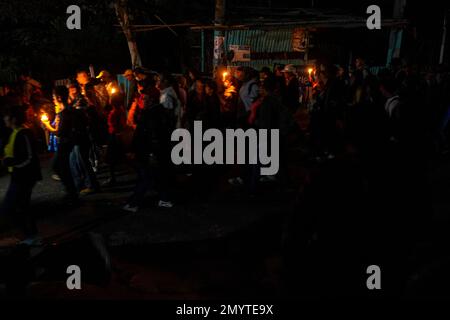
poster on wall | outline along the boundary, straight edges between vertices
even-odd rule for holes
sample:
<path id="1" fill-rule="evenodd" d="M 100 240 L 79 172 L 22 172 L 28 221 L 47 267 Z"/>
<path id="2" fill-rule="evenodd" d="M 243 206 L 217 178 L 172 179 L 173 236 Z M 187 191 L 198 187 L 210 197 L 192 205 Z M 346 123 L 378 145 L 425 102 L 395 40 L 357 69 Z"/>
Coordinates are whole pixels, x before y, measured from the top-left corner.
<path id="1" fill-rule="evenodd" d="M 247 62 L 251 60 L 250 57 L 250 46 L 246 45 L 230 45 L 229 48 L 229 50 L 234 52 L 232 62 Z"/>
<path id="2" fill-rule="evenodd" d="M 292 48 L 294 52 L 305 52 L 307 48 L 308 44 L 308 35 L 306 30 L 301 28 L 295 28 L 292 33 Z"/>
<path id="3" fill-rule="evenodd" d="M 214 39 L 214 60 L 221 60 L 224 54 L 224 37 L 222 36 L 215 36 Z"/>

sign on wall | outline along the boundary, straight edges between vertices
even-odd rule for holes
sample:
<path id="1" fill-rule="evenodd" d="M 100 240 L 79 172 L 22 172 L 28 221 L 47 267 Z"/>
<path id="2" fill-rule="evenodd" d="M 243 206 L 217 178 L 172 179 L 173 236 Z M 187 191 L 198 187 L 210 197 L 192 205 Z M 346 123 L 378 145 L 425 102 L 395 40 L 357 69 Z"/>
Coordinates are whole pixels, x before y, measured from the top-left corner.
<path id="1" fill-rule="evenodd" d="M 250 46 L 246 45 L 230 45 L 228 49 L 234 51 L 234 55 L 232 61 L 233 62 L 246 62 L 251 61 L 250 56 Z"/>
<path id="2" fill-rule="evenodd" d="M 224 51 L 224 37 L 222 36 L 215 36 L 214 39 L 214 60 L 221 60 L 224 54 L 223 49 Z"/>
<path id="3" fill-rule="evenodd" d="M 306 30 L 301 28 L 295 28 L 292 33 L 292 50 L 295 52 L 305 52 L 308 46 L 308 35 Z"/>

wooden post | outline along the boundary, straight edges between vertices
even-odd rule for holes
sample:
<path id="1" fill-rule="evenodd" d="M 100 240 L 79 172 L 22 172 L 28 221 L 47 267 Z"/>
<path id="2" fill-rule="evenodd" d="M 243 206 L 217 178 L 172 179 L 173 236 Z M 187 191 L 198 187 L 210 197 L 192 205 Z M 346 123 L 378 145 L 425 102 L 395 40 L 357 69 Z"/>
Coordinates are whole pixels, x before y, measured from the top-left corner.
<path id="1" fill-rule="evenodd" d="M 137 67 L 142 66 L 142 62 L 135 39 L 130 26 L 130 22 L 127 5 L 127 0 L 116 0 L 114 4 L 117 17 L 120 24 L 125 35 L 127 40 L 131 58 L 131 63 L 133 69 Z"/>
<path id="2" fill-rule="evenodd" d="M 391 63 L 392 59 L 400 57 L 400 52 L 403 34 L 403 30 L 398 28 L 392 28 L 390 33 L 389 46 L 387 58 L 387 67 Z M 403 18 L 404 10 L 406 4 L 406 0 L 395 0 L 394 7 L 393 18 L 398 19 Z"/>
<path id="3" fill-rule="evenodd" d="M 447 13 L 446 11 L 444 18 L 443 28 L 443 32 L 441 46 L 440 52 L 439 63 L 440 65 L 443 64 L 444 58 L 446 41 L 447 27 Z"/>
<path id="4" fill-rule="evenodd" d="M 213 73 L 217 67 L 222 64 L 225 53 L 224 42 L 225 41 L 224 36 L 224 32 L 222 29 L 214 31 L 214 44 L 213 67 Z M 215 11 L 215 26 L 223 26 L 225 21 L 225 12 L 226 0 L 216 0 Z"/>
<path id="5" fill-rule="evenodd" d="M 201 31 L 201 72 L 204 73 L 205 71 L 205 31 L 203 28 Z"/>

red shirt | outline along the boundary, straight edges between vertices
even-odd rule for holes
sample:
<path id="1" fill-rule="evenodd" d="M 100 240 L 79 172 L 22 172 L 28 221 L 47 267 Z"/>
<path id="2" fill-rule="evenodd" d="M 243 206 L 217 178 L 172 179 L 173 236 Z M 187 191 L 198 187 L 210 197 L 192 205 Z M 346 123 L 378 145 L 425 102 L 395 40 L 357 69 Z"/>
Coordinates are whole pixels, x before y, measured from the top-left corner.
<path id="1" fill-rule="evenodd" d="M 108 118 L 108 130 L 109 134 L 112 134 L 119 133 L 125 128 L 127 119 L 126 118 L 126 114 L 124 108 L 120 107 L 116 107 L 109 113 Z"/>

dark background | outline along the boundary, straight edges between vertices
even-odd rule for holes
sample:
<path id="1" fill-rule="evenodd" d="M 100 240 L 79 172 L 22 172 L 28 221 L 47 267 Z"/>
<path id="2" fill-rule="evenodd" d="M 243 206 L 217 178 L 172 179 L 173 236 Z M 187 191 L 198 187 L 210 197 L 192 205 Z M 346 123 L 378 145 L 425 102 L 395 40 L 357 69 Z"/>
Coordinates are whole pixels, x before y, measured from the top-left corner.
<path id="1" fill-rule="evenodd" d="M 24 69 L 32 70 L 34 77 L 45 83 L 70 76 L 79 68 L 87 68 L 89 64 L 93 64 L 97 70 L 108 69 L 117 73 L 130 67 L 130 58 L 126 40 L 120 28 L 113 26 L 118 24 L 112 0 L 60 0 L 39 0 L 17 1 L 0 0 L 0 83 L 10 81 Z M 182 72 L 189 66 L 198 64 L 200 52 L 199 45 L 200 32 L 193 32 L 186 28 L 176 28 L 177 36 L 166 29 L 148 32 L 140 32 L 136 34 L 137 43 L 144 65 L 152 69 Z M 442 35 L 443 16 L 449 10 L 449 4 L 436 1 L 419 2 L 407 1 L 406 16 L 410 23 L 404 33 L 402 55 L 412 61 L 432 65 L 437 63 Z M 167 23 L 178 23 L 189 22 L 201 24 L 212 24 L 214 19 L 214 0 L 129 0 L 128 4 L 134 24 L 160 24 L 154 15 L 158 15 Z M 284 8 L 312 7 L 322 9 L 336 8 L 346 12 L 364 16 L 367 6 L 371 4 L 378 4 L 382 11 L 382 18 L 391 17 L 393 9 L 393 1 L 358 1 L 306 0 L 300 1 L 276 0 L 253 0 L 245 1 L 227 0 L 227 6 L 236 8 L 240 6 Z M 385 60 L 387 47 L 388 30 L 375 31 L 368 36 L 366 30 L 353 31 L 323 32 L 321 36 L 332 46 L 334 42 L 351 46 L 355 49 L 355 53 L 368 56 L 375 64 Z M 67 30 L 66 25 L 66 7 L 74 3 L 81 7 L 82 30 Z M 209 40 L 206 47 L 207 53 L 213 49 Z M 207 39 L 211 39 L 212 31 L 207 31 Z"/>

